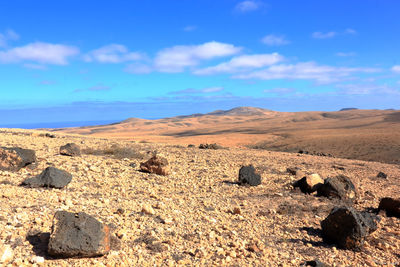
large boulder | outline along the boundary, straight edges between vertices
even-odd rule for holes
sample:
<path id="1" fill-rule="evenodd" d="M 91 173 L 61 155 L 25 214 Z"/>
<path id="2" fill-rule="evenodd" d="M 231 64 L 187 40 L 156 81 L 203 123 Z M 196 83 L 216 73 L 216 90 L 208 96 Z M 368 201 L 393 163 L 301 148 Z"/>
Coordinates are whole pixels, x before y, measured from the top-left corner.
<path id="1" fill-rule="evenodd" d="M 140 163 L 140 170 L 144 172 L 157 174 L 160 175 L 168 175 L 169 171 L 168 166 L 168 160 L 164 158 L 155 155 L 147 161 L 142 163 Z"/>
<path id="2" fill-rule="evenodd" d="M 8 148 L 4 147 L 0 147 L 0 170 L 11 171 L 17 171 L 22 168 L 26 166 L 35 162 L 36 162 L 36 155 L 34 150 L 20 148 L 18 147 L 14 147 Z"/>
<path id="3" fill-rule="evenodd" d="M 53 256 L 62 258 L 73 257 L 95 257 L 104 255 L 110 251 L 110 230 L 108 226 L 104 225 L 93 217 L 83 212 L 77 213 L 73 213 L 65 211 L 57 211 L 53 220 L 53 224 L 48 247 L 48 253 Z"/>
<path id="4" fill-rule="evenodd" d="M 65 145 L 60 147 L 60 153 L 61 155 L 72 156 L 79 156 L 81 155 L 81 151 L 79 146 L 77 144 L 73 143 L 69 143 Z"/>
<path id="5" fill-rule="evenodd" d="M 366 237 L 371 233 L 377 229 L 377 224 L 378 218 L 376 215 L 366 212 L 359 212 L 350 207 L 336 207 L 329 213 L 328 217 L 321 222 L 323 241 L 336 244 L 339 248 L 357 250 L 361 248 Z"/>
<path id="6" fill-rule="evenodd" d="M 242 166 L 239 171 L 239 184 L 243 185 L 246 184 L 250 185 L 251 186 L 257 186 L 261 184 L 261 176 L 260 174 L 256 172 L 255 168 L 251 165 L 247 166 Z"/>
<path id="7" fill-rule="evenodd" d="M 302 192 L 305 193 L 309 194 L 314 192 L 317 191 L 318 188 L 324 184 L 324 180 L 317 174 L 310 174 L 312 175 L 307 175 L 301 179 L 297 181 L 293 184 L 294 188 L 299 187 Z"/>
<path id="8" fill-rule="evenodd" d="M 324 184 L 319 187 L 317 191 L 319 196 L 324 196 L 330 198 L 337 198 L 343 200 L 354 201 L 357 197 L 357 192 L 355 187 L 351 180 L 346 176 L 342 175 L 338 175 L 338 176 L 325 179 Z"/>
<path id="9" fill-rule="evenodd" d="M 22 185 L 25 185 L 31 187 L 43 187 L 58 188 L 62 188 L 69 184 L 70 183 L 72 179 L 72 175 L 69 173 L 63 170 L 58 169 L 54 167 L 48 167 L 40 174 L 34 177 L 26 179 L 26 180 L 22 182 Z"/>
<path id="10" fill-rule="evenodd" d="M 395 199 L 387 197 L 381 199 L 380 202 L 378 209 L 379 211 L 381 210 L 385 210 L 387 216 L 393 216 L 399 218 L 400 218 L 400 199 Z"/>

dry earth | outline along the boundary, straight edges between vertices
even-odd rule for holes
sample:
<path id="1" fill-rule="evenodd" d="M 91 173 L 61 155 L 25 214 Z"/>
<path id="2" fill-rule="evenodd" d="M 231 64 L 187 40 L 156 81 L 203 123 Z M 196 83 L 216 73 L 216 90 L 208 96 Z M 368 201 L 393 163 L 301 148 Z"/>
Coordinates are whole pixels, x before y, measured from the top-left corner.
<path id="1" fill-rule="evenodd" d="M 146 142 L 159 142 L 173 144 L 193 144 L 198 145 L 203 142 L 220 144 L 224 146 L 235 147 L 256 147 L 273 151 L 294 152 L 301 150 L 329 154 L 342 158 L 357 159 L 390 163 L 400 163 L 400 112 L 393 110 L 353 110 L 334 112 L 277 112 L 258 108 L 246 107 L 241 107 L 226 111 L 217 111 L 206 114 L 199 114 L 154 120 L 130 119 L 111 125 L 64 129 L 57 130 L 63 132 L 126 140 L 136 140 Z"/>
<path id="2" fill-rule="evenodd" d="M 349 176 L 357 186 L 361 198 L 354 206 L 359 210 L 378 207 L 380 197 L 399 197 L 400 166 L 396 165 L 372 162 L 240 148 L 232 148 L 216 150 L 203 150 L 168 144 L 142 143 L 56 133 L 56 138 L 43 137 L 39 131 L 2 129 L 0 135 L 1 146 L 18 146 L 35 150 L 39 161 L 36 169 L 24 168 L 17 172 L 0 171 L 0 241 L 13 247 L 14 256 L 11 265 L 16 266 L 27 266 L 40 261 L 36 256 L 44 256 L 45 262 L 38 265 L 53 266 L 173 266 L 177 265 L 196 266 L 297 266 L 306 260 L 318 259 L 333 266 L 394 266 L 400 264 L 400 219 L 383 215 L 377 231 L 369 236 L 361 252 L 342 250 L 323 242 L 320 233 L 320 223 L 337 203 L 329 199 L 304 194 L 292 188 L 291 183 L 297 179 L 286 172 L 286 168 L 297 166 L 309 173 L 319 173 L 323 178 L 341 173 Z M 99 258 L 79 259 L 50 259 L 43 251 L 44 247 L 34 243 L 28 236 L 34 233 L 47 233 L 51 231 L 52 218 L 59 209 L 74 212 L 85 212 L 113 226 L 121 242 L 121 249 Z M 24 179 L 38 174 L 45 168 L 52 165 L 65 170 L 73 175 L 72 182 L 64 189 L 34 189 L 18 186 Z M 79 157 L 59 156 L 59 147 L 73 141 L 84 148 L 105 148 L 117 143 L 121 146 L 131 148 L 138 152 L 129 159 L 117 159 L 110 156 L 83 155 Z M 149 158 L 155 152 L 167 158 L 170 164 L 171 172 L 167 177 L 138 172 L 139 163 Z M 240 166 L 252 163 L 262 174 L 262 185 L 255 187 L 246 187 L 235 184 Z M 389 175 L 387 179 L 376 178 L 380 170 Z M 146 208 L 150 214 L 141 212 L 144 206 L 151 206 Z"/>

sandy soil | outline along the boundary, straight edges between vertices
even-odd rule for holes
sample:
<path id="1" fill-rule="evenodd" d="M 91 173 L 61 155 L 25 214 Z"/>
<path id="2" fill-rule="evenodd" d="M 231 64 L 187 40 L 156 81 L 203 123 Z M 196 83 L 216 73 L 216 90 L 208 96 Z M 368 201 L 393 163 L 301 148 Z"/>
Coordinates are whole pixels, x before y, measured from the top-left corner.
<path id="1" fill-rule="evenodd" d="M 156 120 L 130 119 L 111 125 L 64 129 L 57 130 L 67 133 L 72 133 L 123 140 L 188 145 L 188 144 L 215 143 L 230 147 L 256 147 L 273 151 L 296 152 L 300 150 L 313 151 L 333 155 L 337 157 L 375 161 L 390 163 L 400 163 L 400 112 L 391 110 L 354 110 L 335 112 L 298 112 L 294 113 L 278 112 L 248 107 L 244 107 L 226 111 L 221 111 L 200 115 L 183 116 Z"/>
<path id="2" fill-rule="evenodd" d="M 357 186 L 360 196 L 354 207 L 359 210 L 378 207 L 380 197 L 399 197 L 400 166 L 396 165 L 372 162 L 240 148 L 231 148 L 216 150 L 203 150 L 178 145 L 135 142 L 56 133 L 56 138 L 41 137 L 40 132 L 5 129 L 1 129 L 0 142 L 3 146 L 17 146 L 36 150 L 39 161 L 37 169 L 24 168 L 17 172 L 0 171 L 0 241 L 13 247 L 13 266 L 29 266 L 38 261 L 37 255 L 45 257 L 44 266 L 202 266 L 297 266 L 306 260 L 318 259 L 334 266 L 394 266 L 400 263 L 400 219 L 383 216 L 377 231 L 369 236 L 361 253 L 338 249 L 321 241 L 320 223 L 338 202 L 305 194 L 292 189 L 291 183 L 297 179 L 286 172 L 287 167 L 298 167 L 308 173 L 318 173 L 323 177 L 344 174 L 350 177 Z M 26 237 L 33 233 L 50 233 L 53 215 L 59 209 L 75 212 L 83 211 L 113 226 L 121 242 L 121 249 L 99 258 L 83 259 L 52 259 L 43 254 L 43 248 L 32 245 Z M 73 181 L 64 189 L 31 189 L 19 186 L 24 179 L 37 174 L 51 164 L 73 174 Z M 114 144 L 134 149 L 137 153 L 133 158 L 117 159 L 110 156 L 84 155 L 80 157 L 68 157 L 59 155 L 59 146 L 75 141 L 82 149 L 109 147 Z M 138 167 L 141 162 L 151 157 L 154 152 L 167 158 L 172 172 L 167 177 L 139 172 Z M 255 187 L 244 187 L 236 184 L 239 167 L 252 163 L 262 174 L 262 185 Z M 141 213 L 143 206 L 151 206 L 155 214 Z M 376 178 L 378 171 L 388 173 L 388 179 Z"/>

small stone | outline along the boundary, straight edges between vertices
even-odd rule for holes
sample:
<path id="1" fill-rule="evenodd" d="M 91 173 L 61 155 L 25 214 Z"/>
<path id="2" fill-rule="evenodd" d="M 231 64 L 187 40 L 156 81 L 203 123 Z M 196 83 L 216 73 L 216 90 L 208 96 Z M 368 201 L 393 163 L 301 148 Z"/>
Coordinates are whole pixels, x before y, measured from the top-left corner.
<path id="1" fill-rule="evenodd" d="M 45 261 L 44 257 L 38 256 L 34 256 L 30 261 L 30 263 L 35 264 L 41 264 L 45 262 Z"/>
<path id="2" fill-rule="evenodd" d="M 147 204 L 144 204 L 141 211 L 142 212 L 149 215 L 154 215 L 155 213 L 155 212 L 151 205 Z"/>
<path id="3" fill-rule="evenodd" d="M 3 245 L 1 242 L 0 244 L 0 263 L 2 264 L 6 264 L 12 260 L 14 255 L 12 248 L 8 245 Z"/>
<path id="4" fill-rule="evenodd" d="M 325 179 L 324 184 L 318 187 L 317 191 L 319 196 L 324 196 L 330 198 L 337 198 L 342 200 L 346 200 L 353 201 L 357 198 L 357 192 L 355 187 L 351 180 L 346 176 L 342 175 L 338 175 L 338 176 L 330 178 Z"/>
<path id="5" fill-rule="evenodd" d="M 72 175 L 67 172 L 63 170 L 58 169 L 54 167 L 47 167 L 42 173 L 37 176 L 30 178 L 29 178 L 22 182 L 22 185 L 25 185 L 31 187 L 43 187 L 58 188 L 62 188 L 69 184 L 70 183 L 72 179 Z"/>
<path id="6" fill-rule="evenodd" d="M 380 178 L 387 179 L 387 174 L 383 173 L 385 172 L 380 172 L 377 174 L 377 178 Z"/>
<path id="7" fill-rule="evenodd" d="M 241 210 L 240 207 L 235 207 L 232 212 L 232 213 L 238 215 L 236 214 L 241 214 Z"/>
<path id="8" fill-rule="evenodd" d="M 400 199 L 396 199 L 390 198 L 386 197 L 388 198 L 382 198 L 379 205 L 378 210 L 385 210 L 387 216 L 391 216 L 395 217 L 400 218 Z"/>
<path id="9" fill-rule="evenodd" d="M 155 155 L 147 161 L 140 164 L 140 168 L 142 172 L 152 173 L 165 176 L 168 175 L 169 171 L 168 164 L 168 160 L 159 156 Z"/>
<path id="10" fill-rule="evenodd" d="M 247 184 L 251 186 L 257 186 L 261 184 L 261 178 L 260 174 L 256 173 L 256 172 L 255 168 L 251 165 L 247 166 L 244 166 L 240 168 L 239 173 L 239 184 Z"/>
<path id="11" fill-rule="evenodd" d="M 37 161 L 35 151 L 33 150 L 28 149 L 24 149 L 17 147 L 8 148 L 4 147 L 0 147 L 0 170 L 11 171 L 17 171 L 24 167 Z"/>
<path id="12" fill-rule="evenodd" d="M 324 184 L 324 180 L 317 174 L 316 173 L 314 174 L 308 175 L 297 181 L 292 185 L 295 187 L 299 187 L 300 189 L 303 193 L 307 193 L 309 194 L 314 192 L 317 191 L 318 188 Z"/>
<path id="13" fill-rule="evenodd" d="M 104 255 L 110 251 L 110 231 L 109 226 L 104 225 L 93 217 L 83 212 L 77 213 L 73 213 L 65 211 L 57 211 L 53 220 L 53 224 L 48 247 L 48 253 L 53 256 L 66 258 L 67 257 L 95 257 Z"/>
<path id="14" fill-rule="evenodd" d="M 300 266 L 305 266 L 320 267 L 329 267 L 328 265 L 316 259 L 316 260 L 307 261 L 301 264 Z"/>
<path id="15" fill-rule="evenodd" d="M 331 212 L 326 219 L 321 222 L 322 232 L 323 239 L 327 242 L 337 244 L 340 248 L 358 250 L 362 247 L 365 237 L 377 229 L 377 225 L 378 217 L 372 213 L 362 212 L 361 213 L 350 207 L 336 207 Z"/>
<path id="16" fill-rule="evenodd" d="M 81 151 L 79 146 L 77 144 L 73 143 L 69 143 L 65 145 L 60 147 L 60 153 L 61 155 L 72 156 L 79 156 L 81 155 Z"/>

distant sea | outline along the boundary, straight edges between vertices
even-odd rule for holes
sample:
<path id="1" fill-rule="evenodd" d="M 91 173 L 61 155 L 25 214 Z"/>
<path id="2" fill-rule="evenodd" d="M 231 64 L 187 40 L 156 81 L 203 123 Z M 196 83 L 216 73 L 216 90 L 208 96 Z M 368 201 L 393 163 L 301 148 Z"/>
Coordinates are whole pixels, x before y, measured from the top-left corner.
<path id="1" fill-rule="evenodd" d="M 0 124 L 0 128 L 16 128 L 29 129 L 50 128 L 60 128 L 73 127 L 94 126 L 99 125 L 103 125 L 120 122 L 122 120 L 103 120 L 101 121 L 89 121 L 67 122 L 51 122 L 35 123 L 31 123 L 9 124 Z"/>

